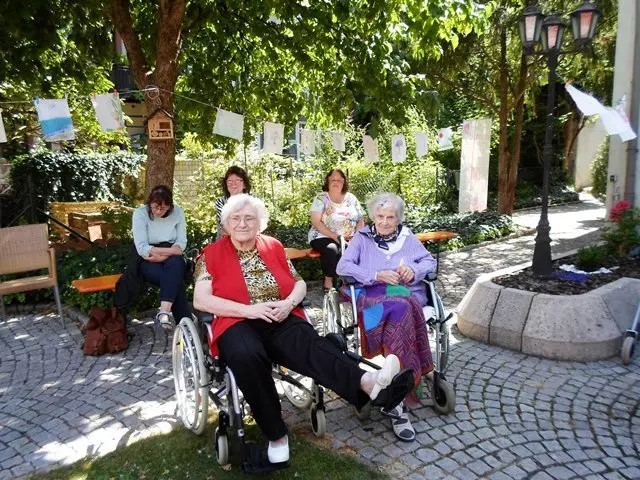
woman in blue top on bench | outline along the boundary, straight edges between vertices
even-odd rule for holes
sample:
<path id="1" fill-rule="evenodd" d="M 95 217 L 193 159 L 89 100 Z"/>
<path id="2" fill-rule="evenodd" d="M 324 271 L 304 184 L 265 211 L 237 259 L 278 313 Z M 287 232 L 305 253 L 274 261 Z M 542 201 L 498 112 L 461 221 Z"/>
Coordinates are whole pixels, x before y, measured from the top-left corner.
<path id="1" fill-rule="evenodd" d="M 163 329 L 172 329 L 176 320 L 191 315 L 185 291 L 184 281 L 185 265 L 183 254 L 187 244 L 185 215 L 182 209 L 173 203 L 172 191 L 166 186 L 160 184 L 152 190 L 144 205 L 134 210 L 132 225 L 135 247 L 141 258 L 140 270 L 144 280 L 160 287 L 160 307 L 155 320 Z"/>

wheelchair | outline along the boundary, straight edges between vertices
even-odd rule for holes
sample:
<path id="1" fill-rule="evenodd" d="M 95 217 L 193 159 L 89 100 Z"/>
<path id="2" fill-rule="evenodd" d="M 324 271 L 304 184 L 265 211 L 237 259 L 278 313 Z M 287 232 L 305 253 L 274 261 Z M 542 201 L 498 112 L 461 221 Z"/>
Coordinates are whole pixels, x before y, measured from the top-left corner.
<path id="1" fill-rule="evenodd" d="M 175 328 L 172 344 L 172 357 L 174 381 L 179 417 L 186 428 L 197 434 L 201 434 L 206 426 L 210 401 L 218 411 L 218 423 L 216 427 L 214 441 L 217 464 L 223 465 L 229 464 L 229 432 L 235 430 L 241 445 L 243 454 L 242 468 L 248 473 L 266 473 L 270 470 L 256 460 L 258 447 L 245 441 L 244 423 L 243 418 L 247 407 L 237 386 L 233 372 L 220 359 L 211 355 L 213 315 L 201 315 L 201 319 L 184 317 Z M 272 374 L 275 379 L 279 380 L 285 395 L 296 408 L 303 409 L 309 408 L 309 416 L 313 433 L 321 438 L 326 432 L 326 421 L 323 389 L 312 380 L 282 367 L 274 365 Z"/>
<path id="2" fill-rule="evenodd" d="M 435 288 L 438 273 L 430 272 L 424 280 L 427 297 L 427 306 L 423 308 L 428 329 L 435 344 L 434 370 L 426 375 L 434 409 L 439 413 L 445 415 L 455 412 L 455 391 L 452 385 L 446 379 L 444 372 L 447 366 L 450 341 L 450 334 L 447 322 L 453 317 L 453 313 L 446 314 L 443 303 Z M 332 334 L 341 337 L 345 350 L 352 352 L 353 359 L 370 366 L 377 367 L 360 355 L 361 333 L 358 323 L 355 288 L 356 283 L 353 279 L 342 278 L 338 280 L 338 287 L 329 289 L 323 299 L 322 329 L 325 335 Z M 369 415 L 369 408 L 357 412 L 359 419 L 366 419 Z M 349 293 L 348 297 L 341 292 L 340 284 L 348 287 Z M 343 253 L 347 243 L 341 238 L 341 249 Z"/>

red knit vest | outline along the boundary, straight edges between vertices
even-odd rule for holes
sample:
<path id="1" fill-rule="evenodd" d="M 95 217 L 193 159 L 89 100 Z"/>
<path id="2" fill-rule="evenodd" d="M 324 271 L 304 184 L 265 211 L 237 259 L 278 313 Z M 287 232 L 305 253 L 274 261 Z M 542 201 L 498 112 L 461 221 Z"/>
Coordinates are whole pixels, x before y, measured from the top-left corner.
<path id="1" fill-rule="evenodd" d="M 228 236 L 225 236 L 218 241 L 206 247 L 203 251 L 206 261 L 206 268 L 213 278 L 212 285 L 212 295 L 247 305 L 251 302 L 236 250 Z M 283 246 L 277 239 L 263 235 L 258 235 L 256 239 L 256 246 L 258 253 L 277 283 L 281 299 L 286 298 L 291 292 L 296 282 L 290 271 Z M 210 349 L 213 355 L 218 355 L 217 340 L 229 327 L 245 319 L 236 317 L 216 317 L 214 322 L 212 335 L 209 339 Z M 305 319 L 304 310 L 297 306 L 291 313 Z"/>

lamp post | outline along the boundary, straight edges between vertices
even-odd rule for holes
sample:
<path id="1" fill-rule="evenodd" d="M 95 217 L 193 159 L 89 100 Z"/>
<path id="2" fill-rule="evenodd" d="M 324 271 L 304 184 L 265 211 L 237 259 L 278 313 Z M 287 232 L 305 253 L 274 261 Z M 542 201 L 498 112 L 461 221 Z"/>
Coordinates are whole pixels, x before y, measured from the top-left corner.
<path id="1" fill-rule="evenodd" d="M 523 47 L 523 55 L 539 55 L 546 57 L 548 70 L 548 91 L 545 136 L 545 141 L 543 149 L 543 185 L 541 214 L 537 228 L 532 266 L 533 275 L 545 278 L 550 278 L 552 273 L 550 228 L 548 218 L 548 205 L 550 169 L 553 152 L 553 125 L 555 101 L 556 70 L 558 63 L 559 56 L 580 51 L 588 46 L 594 35 L 600 14 L 596 7 L 590 1 L 583 1 L 577 9 L 570 14 L 574 43 L 578 48 L 568 51 L 562 51 L 561 48 L 566 26 L 560 17 L 555 15 L 545 16 L 536 5 L 530 5 L 524 10 L 519 19 L 519 32 Z M 540 50 L 536 51 L 538 43 L 542 44 Z"/>

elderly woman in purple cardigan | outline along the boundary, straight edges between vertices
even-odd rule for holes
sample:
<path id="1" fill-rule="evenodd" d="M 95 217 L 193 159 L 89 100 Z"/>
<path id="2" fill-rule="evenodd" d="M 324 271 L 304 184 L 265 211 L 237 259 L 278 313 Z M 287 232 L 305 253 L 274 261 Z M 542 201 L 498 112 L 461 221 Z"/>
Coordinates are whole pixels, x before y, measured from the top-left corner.
<path id="1" fill-rule="evenodd" d="M 412 368 L 416 383 L 414 391 L 407 396 L 404 403 L 416 405 L 422 384 L 420 378 L 434 368 L 429 345 L 428 332 L 423 310 L 427 302 L 425 287 L 422 281 L 428 273 L 435 270 L 436 263 L 431 255 L 408 227 L 401 225 L 404 218 L 404 201 L 393 193 L 380 193 L 367 202 L 369 217 L 374 223 L 357 231 L 339 262 L 337 268 L 338 275 L 354 277 L 360 285 L 356 287 L 358 320 L 362 334 L 362 355 L 369 358 L 379 355 L 395 354 L 399 358 L 403 368 Z M 397 438 L 406 441 L 415 440 L 415 432 L 401 403 L 392 414 L 392 426 Z"/>

